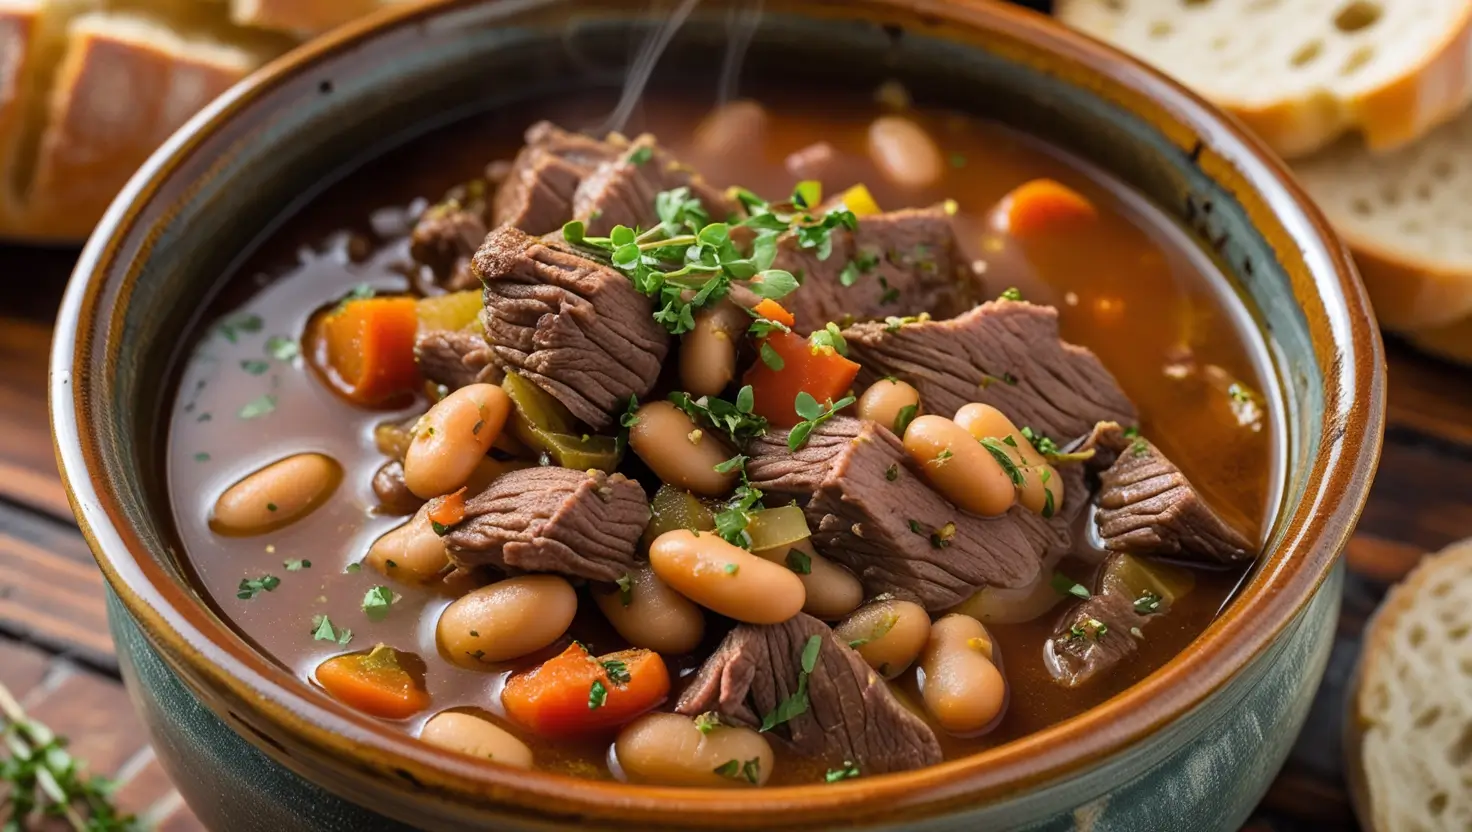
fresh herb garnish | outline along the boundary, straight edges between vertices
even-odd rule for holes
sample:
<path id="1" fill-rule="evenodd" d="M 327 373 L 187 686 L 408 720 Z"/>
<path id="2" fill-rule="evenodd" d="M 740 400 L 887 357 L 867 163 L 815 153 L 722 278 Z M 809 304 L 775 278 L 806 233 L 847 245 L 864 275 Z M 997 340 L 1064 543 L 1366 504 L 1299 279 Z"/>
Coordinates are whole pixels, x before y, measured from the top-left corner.
<path id="1" fill-rule="evenodd" d="M 601 665 L 614 685 L 621 686 L 627 685 L 631 680 L 631 675 L 628 670 L 627 664 L 623 660 L 612 659 L 601 662 Z"/>
<path id="2" fill-rule="evenodd" d="M 1024 476 L 1022 470 L 1011 457 L 1004 443 L 993 437 L 987 437 L 980 440 L 980 444 L 991 454 L 1011 480 L 1014 486 L 1020 487 L 1024 485 Z"/>
<path id="3" fill-rule="evenodd" d="M 619 595 L 622 606 L 627 607 L 631 605 L 633 598 L 633 582 L 630 575 L 626 574 L 617 579 L 616 584 L 619 590 Z"/>
<path id="4" fill-rule="evenodd" d="M 1131 446 L 1132 454 L 1136 457 L 1143 457 L 1149 455 L 1149 446 L 1145 439 L 1141 437 L 1134 440 Z"/>
<path id="5" fill-rule="evenodd" d="M 724 574 L 735 576 L 739 571 L 739 564 L 733 563 L 727 563 L 723 568 Z"/>
<path id="6" fill-rule="evenodd" d="M 752 540 L 748 531 L 752 509 L 760 504 L 764 492 L 748 483 L 742 471 L 742 482 L 735 490 L 725 509 L 717 513 L 714 517 L 717 533 L 728 542 L 748 549 Z"/>
<path id="7" fill-rule="evenodd" d="M 1089 618 L 1084 621 L 1074 625 L 1070 628 L 1069 635 L 1070 640 L 1081 640 L 1089 637 L 1096 642 L 1106 634 L 1109 628 L 1105 623 L 1093 618 Z"/>
<path id="8" fill-rule="evenodd" d="M 814 397 L 805 391 L 796 394 L 794 406 L 796 413 L 804 419 L 790 430 L 788 440 L 789 451 L 796 451 L 805 444 L 813 430 L 836 414 L 840 410 L 852 404 L 857 400 L 852 396 L 848 396 L 835 403 L 830 400 L 824 405 L 820 405 Z"/>
<path id="9" fill-rule="evenodd" d="M 897 480 L 899 475 L 899 464 L 893 464 L 886 470 L 885 474 L 886 480 L 892 482 Z"/>
<path id="10" fill-rule="evenodd" d="M 848 646 L 855 649 L 882 638 L 891 631 L 898 621 L 898 614 L 891 612 L 882 617 L 868 635 L 848 642 Z"/>
<path id="11" fill-rule="evenodd" d="M 804 552 L 796 548 L 788 549 L 785 559 L 786 564 L 790 570 L 797 574 L 806 575 L 811 574 L 811 557 Z"/>
<path id="12" fill-rule="evenodd" d="M 210 461 L 211 455 L 206 452 L 197 452 L 194 456 L 194 460 L 201 463 Z"/>
<path id="13" fill-rule="evenodd" d="M 726 778 L 735 778 L 739 776 L 740 770 L 740 762 L 736 759 L 731 759 L 713 769 L 713 773 Z"/>
<path id="14" fill-rule="evenodd" d="M 907 524 L 910 531 L 915 534 L 924 534 L 921 524 L 916 519 L 908 519 Z"/>
<path id="15" fill-rule="evenodd" d="M 1135 612 L 1141 615 L 1148 615 L 1158 613 L 1161 607 L 1162 597 L 1152 591 L 1145 591 L 1140 598 L 1136 599 L 1133 604 Z"/>
<path id="16" fill-rule="evenodd" d="M 432 531 L 438 536 L 443 537 L 448 533 L 449 527 L 437 521 L 431 520 Z"/>
<path id="17" fill-rule="evenodd" d="M 261 592 L 271 592 L 280 585 L 280 578 L 269 574 L 256 578 L 242 579 L 238 586 L 237 597 L 242 600 L 248 600 L 253 598 Z"/>
<path id="18" fill-rule="evenodd" d="M 713 396 L 704 396 L 694 399 L 684 392 L 672 392 L 668 399 L 697 422 L 702 421 L 718 429 L 737 446 L 743 446 L 748 439 L 764 434 L 767 428 L 767 419 L 753 413 L 754 395 L 750 386 L 746 384 L 738 393 L 735 404 Z"/>
<path id="19" fill-rule="evenodd" d="M 601 680 L 595 680 L 591 684 L 588 699 L 588 706 L 589 710 L 595 710 L 602 707 L 606 701 L 608 690 Z"/>
<path id="20" fill-rule="evenodd" d="M 823 329 L 815 331 L 809 335 L 809 343 L 815 347 L 827 347 L 832 349 L 840 355 L 846 357 L 848 354 L 847 343 L 838 325 L 832 322 L 828 322 Z"/>
<path id="21" fill-rule="evenodd" d="M 333 315 L 342 312 L 351 301 L 370 299 L 375 296 L 375 289 L 369 284 L 365 282 L 357 284 L 344 295 L 339 301 L 334 310 Z"/>
<path id="22" fill-rule="evenodd" d="M 255 359 L 247 359 L 240 362 L 241 368 L 249 374 L 258 376 L 264 374 L 270 369 L 270 365 L 267 361 Z"/>
<path id="23" fill-rule="evenodd" d="M 1044 489 L 1045 501 L 1040 515 L 1045 519 L 1051 519 L 1056 512 L 1055 500 L 1053 492 L 1049 487 Z M 1045 483 L 1050 472 L 1044 468 L 1043 473 Z"/>
<path id="24" fill-rule="evenodd" d="M 348 644 L 353 637 L 352 630 L 345 628 L 335 628 L 327 615 L 315 615 L 313 619 L 313 640 L 332 642 L 344 646 Z"/>
<path id="25" fill-rule="evenodd" d="M 1022 301 L 1023 297 L 1019 290 L 1015 287 L 1009 287 L 1000 294 L 999 299 L 1017 302 Z"/>
<path id="26" fill-rule="evenodd" d="M 642 165 L 649 161 L 653 155 L 653 149 L 648 144 L 635 149 L 628 157 L 628 162 L 634 166 Z"/>
<path id="27" fill-rule="evenodd" d="M 948 522 L 938 529 L 930 534 L 930 541 L 933 548 L 942 549 L 949 546 L 956 533 L 957 529 L 955 522 Z"/>
<path id="28" fill-rule="evenodd" d="M 759 348 L 759 355 L 764 365 L 774 371 L 781 371 L 785 366 L 785 362 L 777 351 L 773 348 L 769 342 L 763 340 Z"/>
<path id="29" fill-rule="evenodd" d="M 918 413 L 918 404 L 911 404 L 901 408 L 897 414 L 893 425 L 893 429 L 896 436 L 903 437 L 908 427 Z"/>
<path id="30" fill-rule="evenodd" d="M 714 466 L 713 470 L 718 473 L 725 474 L 741 469 L 749 457 L 739 454 Z"/>
<path id="31" fill-rule="evenodd" d="M 1228 393 L 1232 400 L 1240 404 L 1249 403 L 1253 401 L 1252 395 L 1245 386 L 1234 381 L 1228 388 Z"/>
<path id="32" fill-rule="evenodd" d="M 218 326 L 218 330 L 222 337 L 231 343 L 237 343 L 240 334 L 253 334 L 261 331 L 264 323 L 262 318 L 258 315 L 245 313 L 225 319 Z"/>
<path id="33" fill-rule="evenodd" d="M 282 562 L 287 571 L 294 572 L 306 569 L 311 568 L 312 564 L 310 560 L 304 559 L 293 559 Z"/>
<path id="34" fill-rule="evenodd" d="M 632 394 L 624 413 L 620 417 L 620 425 L 626 429 L 634 427 L 638 422 L 637 412 L 639 407 L 638 396 Z"/>
<path id="35" fill-rule="evenodd" d="M 1131 426 L 1123 429 L 1123 436 L 1126 438 L 1136 438 L 1140 433 L 1138 426 Z"/>
<path id="36" fill-rule="evenodd" d="M 1042 455 L 1051 463 L 1068 463 L 1085 461 L 1094 457 L 1096 453 L 1094 448 L 1070 453 L 1064 452 L 1055 440 L 1025 425 L 1020 431 L 1021 435 Z"/>
<path id="37" fill-rule="evenodd" d="M 1070 595 L 1086 601 L 1092 597 L 1087 588 L 1060 572 L 1054 572 L 1050 582 L 1053 589 L 1061 595 Z"/>
<path id="38" fill-rule="evenodd" d="M 845 761 L 842 767 L 835 769 L 829 769 L 826 773 L 824 779 L 826 783 L 833 783 L 848 779 L 856 778 L 860 776 L 860 769 L 853 761 Z"/>
<path id="39" fill-rule="evenodd" d="M 386 618 L 395 599 L 394 593 L 388 588 L 382 585 L 373 587 L 367 591 L 362 602 L 361 608 L 372 621 L 380 621 Z"/>
<path id="40" fill-rule="evenodd" d="M 298 342 L 294 339 L 278 335 L 269 337 L 265 344 L 265 351 L 267 355 L 279 361 L 289 362 L 298 357 L 300 350 Z"/>
<path id="41" fill-rule="evenodd" d="M 241 420 L 249 420 L 270 414 L 276 409 L 277 399 L 274 394 L 264 394 L 242 406 L 237 415 Z"/>
<path id="42" fill-rule="evenodd" d="M 929 313 L 922 313 L 918 315 L 901 317 L 893 316 L 887 316 L 885 319 L 885 331 L 890 334 L 897 332 L 903 327 L 910 324 L 926 322 L 932 319 Z"/>
<path id="43" fill-rule="evenodd" d="M 755 786 L 760 780 L 760 757 L 747 760 L 743 763 L 736 759 L 732 759 L 713 769 L 713 773 L 726 778 L 736 780 L 744 780 Z"/>
<path id="44" fill-rule="evenodd" d="M 701 734 L 707 735 L 716 729 L 723 726 L 719 716 L 715 711 L 700 713 L 694 720 L 695 727 L 699 730 Z"/>
<path id="45" fill-rule="evenodd" d="M 814 635 L 807 640 L 801 655 L 801 668 L 798 675 L 797 688 L 793 694 L 778 704 L 774 710 L 765 715 L 759 730 L 764 733 L 806 712 L 809 708 L 808 687 L 808 678 L 813 671 L 821 648 L 822 636 Z"/>

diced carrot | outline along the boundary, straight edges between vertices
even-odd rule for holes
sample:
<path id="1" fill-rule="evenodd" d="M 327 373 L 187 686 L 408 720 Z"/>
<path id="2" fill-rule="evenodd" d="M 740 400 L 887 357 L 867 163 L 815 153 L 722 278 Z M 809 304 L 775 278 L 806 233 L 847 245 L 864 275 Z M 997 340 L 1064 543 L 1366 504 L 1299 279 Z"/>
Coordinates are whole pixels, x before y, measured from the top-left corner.
<path id="1" fill-rule="evenodd" d="M 1010 192 L 998 205 L 996 216 L 999 230 L 1018 238 L 1024 238 L 1052 231 L 1064 230 L 1095 221 L 1098 216 L 1097 209 L 1086 197 L 1054 180 L 1043 178 L 1027 182 Z"/>
<path id="2" fill-rule="evenodd" d="M 790 327 L 795 325 L 795 317 L 779 303 L 775 300 L 769 298 L 762 300 L 753 307 L 752 311 L 763 317 L 783 324 Z"/>
<path id="3" fill-rule="evenodd" d="M 507 714 L 515 721 L 545 737 L 555 738 L 598 734 L 617 728 L 660 704 L 669 695 L 670 679 L 666 666 L 659 654 L 643 649 L 633 649 L 595 658 L 580 644 L 575 642 L 561 654 L 528 672 L 512 676 L 503 688 L 502 702 Z"/>
<path id="4" fill-rule="evenodd" d="M 848 392 L 861 366 L 839 354 L 832 347 L 811 344 L 809 340 L 793 333 L 773 332 L 766 339 L 762 351 L 765 356 L 768 346 L 777 360 L 770 363 L 766 357 L 757 360 L 745 374 L 744 383 L 753 386 L 754 412 L 764 417 L 775 427 L 790 427 L 802 420 L 795 408 L 797 393 L 806 392 L 820 403 L 839 400 Z M 782 369 L 774 369 L 772 363 L 779 363 Z"/>
<path id="5" fill-rule="evenodd" d="M 429 502 L 427 508 L 427 516 L 432 522 L 446 527 L 456 525 L 464 519 L 466 511 L 465 506 L 465 499 L 466 487 L 462 487 L 451 494 L 433 498 Z"/>
<path id="6" fill-rule="evenodd" d="M 380 643 L 371 652 L 342 655 L 327 660 L 318 666 L 315 673 L 318 683 L 334 697 L 362 712 L 385 719 L 405 719 L 427 708 L 431 698 L 401 665 L 397 650 Z"/>
<path id="7" fill-rule="evenodd" d="M 349 301 L 321 318 L 320 333 L 325 345 L 325 365 L 339 388 L 353 402 L 368 406 L 380 406 L 418 388 L 422 382 L 414 356 L 414 346 L 418 321 L 416 300 L 406 297 L 375 297 Z"/>

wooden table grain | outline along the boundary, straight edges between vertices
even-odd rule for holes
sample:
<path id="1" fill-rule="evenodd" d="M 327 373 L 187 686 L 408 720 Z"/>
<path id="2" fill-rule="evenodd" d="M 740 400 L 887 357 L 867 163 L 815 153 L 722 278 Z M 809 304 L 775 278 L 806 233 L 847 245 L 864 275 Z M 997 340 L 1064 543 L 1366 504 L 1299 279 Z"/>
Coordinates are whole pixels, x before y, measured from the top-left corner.
<path id="1" fill-rule="evenodd" d="M 34 715 L 71 737 L 75 751 L 94 771 L 120 780 L 119 802 L 167 832 L 201 829 L 162 771 L 122 688 L 106 626 L 102 581 L 74 524 L 55 468 L 45 404 L 47 359 L 53 320 L 73 252 L 0 247 L 0 679 Z M 1390 353 L 1390 425 L 1377 481 L 1347 556 L 1349 572 L 1337 640 L 1310 719 L 1291 757 L 1246 829 L 1261 832 L 1356 829 L 1342 775 L 1341 732 L 1347 682 L 1357 656 L 1363 627 L 1386 590 L 1426 553 L 1472 534 L 1472 372 L 1426 358 L 1392 341 Z"/>

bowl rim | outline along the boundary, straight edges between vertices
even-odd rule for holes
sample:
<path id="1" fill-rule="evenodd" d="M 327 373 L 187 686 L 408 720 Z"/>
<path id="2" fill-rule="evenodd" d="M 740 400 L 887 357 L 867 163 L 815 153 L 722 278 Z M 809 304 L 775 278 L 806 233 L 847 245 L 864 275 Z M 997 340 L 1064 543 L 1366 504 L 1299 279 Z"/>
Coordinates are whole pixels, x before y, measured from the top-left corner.
<path id="1" fill-rule="evenodd" d="M 55 449 L 75 516 L 111 588 L 175 671 L 219 716 L 270 757 L 300 771 L 302 763 L 262 736 L 289 737 L 306 758 L 332 762 L 380 779 L 401 775 L 419 788 L 484 811 L 630 822 L 709 818 L 723 825 L 814 823 L 848 817 L 913 819 L 1015 794 L 1088 768 L 1147 739 L 1202 703 L 1266 650 L 1307 605 L 1343 550 L 1367 497 L 1384 430 L 1384 352 L 1367 296 L 1345 249 L 1281 162 L 1259 141 L 1196 95 L 1132 58 L 1026 10 L 978 0 L 789 0 L 784 12 L 894 22 L 974 46 L 998 39 L 1058 72 L 1092 80 L 1100 94 L 1156 126 L 1243 201 L 1257 229 L 1289 265 L 1295 296 L 1322 306 L 1305 310 L 1314 350 L 1324 371 L 1322 431 L 1298 505 L 1280 509 L 1281 544 L 1259 563 L 1259 576 L 1191 645 L 1145 679 L 1083 714 L 996 748 L 923 769 L 832 784 L 776 787 L 747 792 L 641 786 L 509 768 L 444 753 L 325 697 L 253 651 L 155 564 L 127 516 L 101 457 L 102 440 L 88 431 L 90 375 L 72 373 L 105 344 L 94 342 L 93 331 L 113 332 L 119 313 L 97 302 L 107 285 L 133 282 L 147 249 L 124 263 L 125 242 L 137 238 L 143 209 L 203 141 L 270 91 L 371 38 L 471 6 L 494 5 L 498 0 L 433 0 L 389 8 L 301 47 L 240 83 L 188 122 L 142 167 L 114 201 L 81 254 L 59 313 L 51 358 L 49 399 Z M 639 1 L 593 0 L 625 10 Z"/>

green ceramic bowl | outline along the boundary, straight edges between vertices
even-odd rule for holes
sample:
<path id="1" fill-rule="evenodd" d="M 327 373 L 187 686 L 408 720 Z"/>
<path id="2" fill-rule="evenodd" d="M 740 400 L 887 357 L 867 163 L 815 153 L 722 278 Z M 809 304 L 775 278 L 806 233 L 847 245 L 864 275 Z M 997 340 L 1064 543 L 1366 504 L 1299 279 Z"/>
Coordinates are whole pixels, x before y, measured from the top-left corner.
<path id="1" fill-rule="evenodd" d="M 1246 310 L 1260 322 L 1274 359 L 1288 436 L 1283 499 L 1264 555 L 1240 597 L 1195 643 L 1161 670 L 1099 708 L 1020 741 L 925 770 L 836 784 L 727 793 L 585 781 L 449 756 L 336 704 L 252 650 L 208 608 L 188 579 L 167 502 L 161 454 L 172 365 L 193 320 L 233 261 L 301 199 L 303 183 L 321 183 L 353 161 L 471 112 L 566 88 L 618 83 L 635 42 L 651 28 L 644 0 L 440 0 L 383 14 L 286 57 L 230 92 L 171 139 L 126 188 L 88 244 L 64 302 L 52 359 L 51 402 L 58 453 L 77 516 L 115 595 L 112 612 L 122 665 L 162 760 L 195 811 L 216 829 L 305 830 L 397 828 L 828 828 L 846 826 L 918 829 L 1235 829 L 1264 791 L 1300 727 L 1327 659 L 1342 576 L 1334 567 L 1366 497 L 1381 442 L 1384 388 L 1381 348 L 1366 297 L 1342 248 L 1278 163 L 1206 104 L 1148 69 L 1032 14 L 989 3 L 904 0 L 767 0 L 747 63 L 846 79 L 864 89 L 891 75 L 959 107 L 1036 134 L 1106 169 L 1181 220 L 1234 281 Z M 734 0 L 706 0 L 681 29 L 662 65 L 695 76 L 714 74 Z"/>

